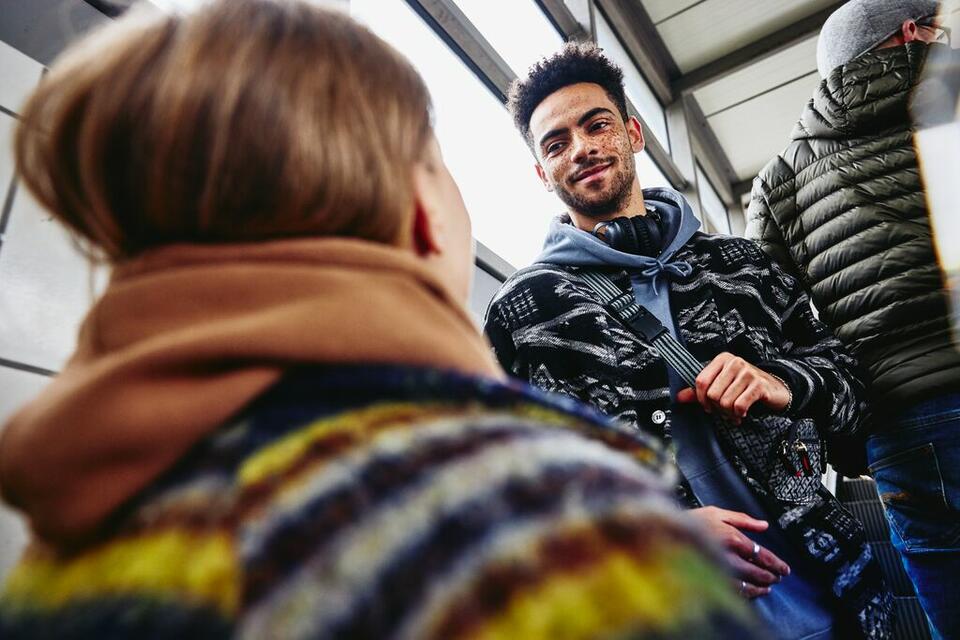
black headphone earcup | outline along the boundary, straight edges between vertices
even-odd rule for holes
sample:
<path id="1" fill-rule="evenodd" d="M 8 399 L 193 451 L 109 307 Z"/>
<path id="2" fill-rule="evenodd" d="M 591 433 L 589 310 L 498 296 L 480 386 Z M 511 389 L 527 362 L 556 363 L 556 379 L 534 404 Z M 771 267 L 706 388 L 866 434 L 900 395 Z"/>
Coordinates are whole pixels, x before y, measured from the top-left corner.
<path id="1" fill-rule="evenodd" d="M 662 242 L 662 235 L 659 224 L 659 217 L 654 214 L 643 216 L 636 216 L 631 218 L 620 217 L 605 223 L 598 224 L 594 233 L 614 249 L 620 252 L 653 257 L 658 256 L 661 250 Z"/>
<path id="2" fill-rule="evenodd" d="M 650 214 L 643 216 L 638 216 L 631 218 L 637 239 L 637 254 L 654 257 L 660 254 L 662 247 L 662 235 L 658 221 L 658 216 L 654 214 Z"/>
<path id="3" fill-rule="evenodd" d="M 623 217 L 615 219 L 606 223 L 603 235 L 603 239 L 614 249 L 621 252 L 635 254 L 638 247 L 638 240 L 637 232 L 633 225 L 628 218 Z"/>

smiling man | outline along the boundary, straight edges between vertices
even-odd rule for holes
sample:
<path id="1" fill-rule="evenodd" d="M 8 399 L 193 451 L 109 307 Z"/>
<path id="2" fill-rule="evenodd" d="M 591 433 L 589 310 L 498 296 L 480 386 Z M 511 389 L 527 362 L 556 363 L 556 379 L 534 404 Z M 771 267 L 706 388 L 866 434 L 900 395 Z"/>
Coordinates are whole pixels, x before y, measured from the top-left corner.
<path id="1" fill-rule="evenodd" d="M 827 329 L 814 318 L 802 287 L 746 239 L 699 233 L 699 222 L 683 196 L 670 188 L 640 188 L 633 157 L 645 146 L 640 122 L 628 114 L 621 73 L 594 45 L 570 43 L 513 85 L 509 103 L 517 126 L 535 154 L 538 178 L 564 203 L 566 211 L 553 222 L 537 263 L 511 276 L 489 306 L 485 328 L 500 362 L 508 372 L 544 389 L 572 396 L 657 437 L 674 451 L 681 474 L 680 496 L 729 552 L 736 587 L 783 638 L 888 637 L 891 601 L 860 526 L 820 484 L 821 430 L 852 431 L 860 425 L 863 387 L 853 360 Z M 647 337 L 619 320 L 583 276 L 602 273 L 651 315 L 705 367 L 688 388 Z"/>

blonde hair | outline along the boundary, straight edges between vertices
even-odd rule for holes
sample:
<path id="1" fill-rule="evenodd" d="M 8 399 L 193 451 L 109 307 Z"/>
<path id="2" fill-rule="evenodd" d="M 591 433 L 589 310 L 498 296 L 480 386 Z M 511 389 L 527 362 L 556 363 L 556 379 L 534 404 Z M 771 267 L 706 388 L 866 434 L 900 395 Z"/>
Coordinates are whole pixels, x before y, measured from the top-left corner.
<path id="1" fill-rule="evenodd" d="M 295 0 L 220 0 L 184 17 L 141 13 L 125 17 L 79 44 L 58 60 L 25 106 L 14 144 L 20 176 L 45 207 L 113 260 L 121 260 L 158 245 L 182 242 L 206 243 L 237 242 L 307 235 L 347 236 L 397 244 L 413 210 L 412 167 L 423 156 L 430 133 L 430 98 L 423 81 L 404 57 L 348 16 Z"/>

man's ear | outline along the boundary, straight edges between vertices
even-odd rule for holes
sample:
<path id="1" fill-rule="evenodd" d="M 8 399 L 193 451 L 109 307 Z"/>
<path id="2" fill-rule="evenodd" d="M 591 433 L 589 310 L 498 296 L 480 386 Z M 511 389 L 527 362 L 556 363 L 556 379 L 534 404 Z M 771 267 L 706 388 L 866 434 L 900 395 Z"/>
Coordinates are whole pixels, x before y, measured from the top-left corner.
<path id="1" fill-rule="evenodd" d="M 632 151 L 635 153 L 641 152 L 645 146 L 645 142 L 642 129 L 642 126 L 639 121 L 635 116 L 630 116 L 625 124 L 629 139 L 630 139 Z"/>
<path id="2" fill-rule="evenodd" d="M 911 42 L 918 39 L 918 27 L 916 21 L 911 19 L 908 19 L 903 22 L 900 30 L 904 43 Z"/>
<path id="3" fill-rule="evenodd" d="M 553 187 L 547 178 L 545 171 L 539 163 L 535 163 L 535 169 L 538 176 L 548 192 L 553 192 Z"/>

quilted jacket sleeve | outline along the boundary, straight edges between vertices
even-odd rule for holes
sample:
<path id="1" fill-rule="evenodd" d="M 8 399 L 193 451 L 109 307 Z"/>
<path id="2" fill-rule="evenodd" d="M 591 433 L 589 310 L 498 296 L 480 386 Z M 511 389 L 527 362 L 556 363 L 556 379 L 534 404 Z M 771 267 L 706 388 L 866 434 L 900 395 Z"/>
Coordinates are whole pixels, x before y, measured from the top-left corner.
<path id="1" fill-rule="evenodd" d="M 769 262 L 770 281 L 768 289 L 771 293 L 769 301 L 770 308 L 778 315 L 784 342 L 777 356 L 757 364 L 763 369 L 784 379 L 790 387 L 793 397 L 790 412 L 796 415 L 813 418 L 821 428 L 837 433 L 851 434 L 859 428 L 865 416 L 866 378 L 858 363 L 827 326 L 815 317 L 806 291 L 797 279 L 787 273 L 776 263 L 766 257 Z"/>
<path id="2" fill-rule="evenodd" d="M 799 268 L 791 256 L 779 226 L 772 214 L 768 188 L 762 175 L 754 180 L 750 203 L 747 213 L 746 237 L 753 240 L 786 271 L 796 278 L 802 278 Z"/>

